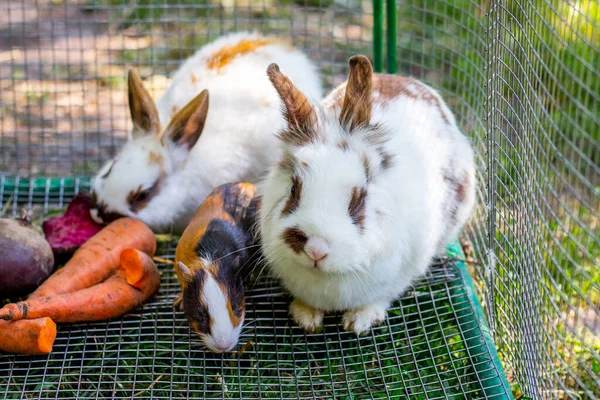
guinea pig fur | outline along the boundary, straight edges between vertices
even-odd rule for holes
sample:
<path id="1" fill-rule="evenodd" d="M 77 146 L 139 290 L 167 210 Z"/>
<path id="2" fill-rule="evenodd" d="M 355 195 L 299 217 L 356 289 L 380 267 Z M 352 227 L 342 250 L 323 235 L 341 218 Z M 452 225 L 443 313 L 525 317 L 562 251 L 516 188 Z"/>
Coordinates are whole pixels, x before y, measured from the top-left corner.
<path id="1" fill-rule="evenodd" d="M 250 232 L 246 228 L 249 207 L 255 188 L 249 184 L 227 184 L 217 188 L 209 195 L 182 236 L 176 250 L 175 269 L 182 288 L 182 293 L 174 303 L 181 306 L 193 331 L 198 334 L 205 346 L 216 353 L 229 352 L 237 345 L 245 317 L 245 302 L 243 281 L 250 268 L 250 260 L 255 253 Z"/>

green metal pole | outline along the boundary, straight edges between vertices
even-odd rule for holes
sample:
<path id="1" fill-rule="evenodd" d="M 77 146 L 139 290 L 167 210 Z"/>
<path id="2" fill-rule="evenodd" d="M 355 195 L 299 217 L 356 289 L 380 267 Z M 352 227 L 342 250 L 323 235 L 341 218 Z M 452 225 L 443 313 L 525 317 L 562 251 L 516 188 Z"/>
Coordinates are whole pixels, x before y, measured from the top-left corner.
<path id="1" fill-rule="evenodd" d="M 383 0 L 373 0 L 374 27 L 373 28 L 373 46 L 374 68 L 375 72 L 383 72 Z"/>
<path id="2" fill-rule="evenodd" d="M 387 73 L 394 74 L 398 72 L 397 56 L 397 31 L 396 0 L 387 0 L 386 3 L 387 25 L 386 24 L 387 34 Z"/>

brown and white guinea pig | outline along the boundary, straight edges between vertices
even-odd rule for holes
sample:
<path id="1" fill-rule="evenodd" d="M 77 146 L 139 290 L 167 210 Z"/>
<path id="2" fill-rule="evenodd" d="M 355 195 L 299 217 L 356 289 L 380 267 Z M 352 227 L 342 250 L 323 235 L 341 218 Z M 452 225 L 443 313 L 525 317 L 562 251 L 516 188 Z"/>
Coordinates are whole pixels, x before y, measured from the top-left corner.
<path id="1" fill-rule="evenodd" d="M 252 201 L 256 190 L 251 183 L 228 183 L 220 186 L 213 190 L 202 204 L 182 235 L 176 249 L 175 262 L 175 270 L 183 291 L 174 302 L 174 306 L 181 306 L 193 331 L 197 333 L 206 347 L 217 353 L 228 352 L 236 346 L 241 332 L 245 315 L 245 298 L 243 288 L 243 279 L 249 270 L 250 260 L 255 254 L 251 229 L 254 222 L 255 208 Z"/>

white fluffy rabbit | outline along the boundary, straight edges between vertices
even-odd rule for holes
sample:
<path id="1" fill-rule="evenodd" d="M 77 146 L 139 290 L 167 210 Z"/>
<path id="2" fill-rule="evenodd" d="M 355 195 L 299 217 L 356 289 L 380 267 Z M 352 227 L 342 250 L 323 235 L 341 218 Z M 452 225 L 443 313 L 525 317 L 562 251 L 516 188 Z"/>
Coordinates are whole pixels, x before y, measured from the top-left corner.
<path id="1" fill-rule="evenodd" d="M 343 319 L 345 329 L 361 333 L 384 320 L 389 306 L 415 279 L 426 271 L 431 261 L 459 231 L 467 220 L 475 202 L 475 178 L 473 153 L 469 141 L 457 128 L 454 117 L 437 92 L 419 81 L 392 75 L 374 74 L 369 60 L 363 56 L 351 57 L 348 81 L 337 88 L 316 107 L 312 106 L 300 90 L 273 64 L 267 73 L 286 106 L 284 113 L 290 125 L 279 134 L 283 151 L 280 161 L 274 164 L 259 188 L 262 203 L 259 220 L 262 248 L 270 268 L 295 298 L 290 307 L 293 318 L 303 329 L 312 330 L 322 325 L 324 312 L 345 311 Z"/>
<path id="2" fill-rule="evenodd" d="M 287 125 L 281 113 L 282 103 L 265 73 L 267 66 L 274 62 L 284 65 L 297 84 L 311 98 L 321 98 L 322 92 L 320 77 L 316 68 L 303 53 L 271 38 L 249 33 L 237 33 L 226 36 L 206 45 L 185 61 L 176 73 L 162 98 L 155 104 L 139 78 L 132 70 L 129 75 L 129 104 L 134 125 L 132 136 L 115 158 L 104 166 L 92 181 L 97 207 L 92 213 L 97 219 L 108 221 L 119 215 L 135 217 L 145 222 L 155 231 L 182 232 L 208 194 L 219 185 L 230 182 L 243 181 L 255 182 L 265 173 L 269 165 L 280 156 L 275 133 Z"/>

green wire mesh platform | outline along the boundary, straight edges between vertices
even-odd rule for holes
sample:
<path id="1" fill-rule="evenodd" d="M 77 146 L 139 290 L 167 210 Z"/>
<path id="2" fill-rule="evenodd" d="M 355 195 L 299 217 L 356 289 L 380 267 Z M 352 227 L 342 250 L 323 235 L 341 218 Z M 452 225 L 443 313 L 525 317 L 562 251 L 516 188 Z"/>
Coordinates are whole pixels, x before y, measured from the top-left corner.
<path id="1" fill-rule="evenodd" d="M 247 307 L 246 326 L 236 353 L 219 356 L 203 350 L 199 339 L 191 331 L 182 312 L 173 310 L 172 303 L 181 290 L 172 266 L 161 264 L 162 284 L 159 294 L 141 310 L 108 322 L 60 325 L 53 352 L 46 356 L 19 356 L 0 354 L 0 398 L 14 399 L 37 398 L 75 399 L 92 398 L 199 398 L 355 399 L 374 398 L 422 399 L 512 399 L 464 263 L 448 261 L 455 257 L 464 258 L 458 245 L 453 245 L 448 260 L 439 260 L 425 277 L 414 284 L 393 307 L 386 322 L 360 338 L 341 329 L 339 316 L 326 316 L 324 330 L 310 335 L 295 326 L 287 311 L 290 300 L 275 282 L 264 276 L 256 282 L 247 282 Z M 12 211 L 18 211 L 20 205 L 52 212 L 68 202 L 78 189 L 88 189 L 89 181 L 80 179 L 50 180 L 2 180 L 0 199 Z M 173 260 L 176 240 L 165 237 L 159 244 L 157 256 Z"/>

